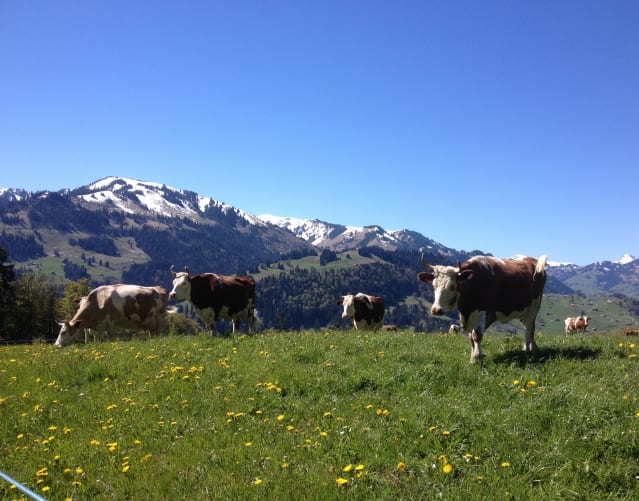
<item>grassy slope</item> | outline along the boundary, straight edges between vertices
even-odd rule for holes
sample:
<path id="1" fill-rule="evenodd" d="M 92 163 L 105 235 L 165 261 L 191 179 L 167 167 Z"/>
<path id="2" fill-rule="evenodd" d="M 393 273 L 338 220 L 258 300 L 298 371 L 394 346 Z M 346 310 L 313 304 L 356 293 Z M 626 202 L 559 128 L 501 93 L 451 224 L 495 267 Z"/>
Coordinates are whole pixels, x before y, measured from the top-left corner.
<path id="1" fill-rule="evenodd" d="M 81 345 L 60 350 L 46 345 L 0 347 L 0 451 L 2 470 L 51 499 L 323 499 L 532 499 L 636 499 L 639 467 L 639 391 L 636 384 L 638 347 L 616 334 L 572 337 L 543 335 L 539 339 L 540 353 L 529 360 L 519 352 L 520 337 L 487 334 L 485 369 L 468 363 L 469 345 L 462 336 L 423 335 L 402 331 L 395 333 L 340 332 L 269 333 L 241 338 L 171 337 L 152 340 Z M 19 495 L 5 483 L 0 483 L 0 496 L 11 500 Z"/>

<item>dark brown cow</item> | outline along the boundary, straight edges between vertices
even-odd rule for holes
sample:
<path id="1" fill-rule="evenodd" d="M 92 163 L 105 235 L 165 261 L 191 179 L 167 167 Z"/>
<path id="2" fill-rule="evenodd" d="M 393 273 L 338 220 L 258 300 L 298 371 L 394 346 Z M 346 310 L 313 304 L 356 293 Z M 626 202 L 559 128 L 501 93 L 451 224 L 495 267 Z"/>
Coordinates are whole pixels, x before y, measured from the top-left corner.
<path id="1" fill-rule="evenodd" d="M 212 273 L 206 273 L 192 276 L 189 271 L 175 273 L 172 266 L 170 270 L 174 277 L 173 282 L 173 288 L 168 297 L 180 301 L 188 301 L 192 303 L 198 316 L 209 330 L 211 334 L 215 334 L 215 326 L 218 319 L 231 320 L 233 333 L 239 330 L 239 322 L 248 318 L 249 326 L 249 332 L 253 331 L 255 315 L 254 311 L 255 291 L 255 281 L 249 277 L 228 276 Z"/>
<path id="2" fill-rule="evenodd" d="M 527 353 L 536 349 L 534 338 L 535 320 L 539 310 L 546 279 L 545 269 L 547 257 L 543 256 L 538 260 L 528 257 L 513 259 L 499 259 L 489 256 L 476 256 L 456 266 L 433 266 L 427 263 L 422 254 L 422 262 L 427 271 L 419 273 L 418 277 L 421 281 L 432 284 L 434 288 L 434 301 L 430 312 L 435 315 L 442 315 L 455 309 L 459 310 L 460 325 L 463 330 L 468 332 L 471 345 L 471 363 L 482 358 L 481 341 L 485 330 L 495 321 L 505 322 L 518 318 L 526 327 L 524 349 Z"/>
<path id="3" fill-rule="evenodd" d="M 587 331 L 589 316 L 580 316 L 578 317 L 569 317 L 565 319 L 565 333 L 568 334 L 574 331 L 582 331 L 583 334 Z"/>
<path id="4" fill-rule="evenodd" d="M 379 329 L 382 325 L 385 312 L 383 298 L 362 293 L 355 295 L 350 294 L 341 297 L 343 298 L 335 303 L 343 308 L 342 318 L 351 318 L 353 327 L 356 329 L 362 328 Z"/>
<path id="5" fill-rule="evenodd" d="M 167 290 L 159 286 L 151 287 L 123 284 L 100 286 L 93 290 L 86 296 L 80 299 L 78 310 L 70 321 L 60 323 L 61 328 L 54 346 L 62 347 L 79 340 L 82 333 L 89 329 L 97 333 L 99 337 L 112 334 L 116 326 L 131 328 L 146 328 L 153 335 L 166 326 L 166 319 L 168 296 Z"/>

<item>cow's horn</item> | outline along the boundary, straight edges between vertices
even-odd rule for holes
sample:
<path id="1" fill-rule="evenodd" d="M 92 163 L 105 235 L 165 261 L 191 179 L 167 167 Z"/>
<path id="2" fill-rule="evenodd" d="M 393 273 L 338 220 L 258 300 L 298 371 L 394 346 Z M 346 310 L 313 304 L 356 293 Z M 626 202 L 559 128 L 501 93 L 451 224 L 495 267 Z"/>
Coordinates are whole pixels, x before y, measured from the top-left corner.
<path id="1" fill-rule="evenodd" d="M 170 270 L 168 270 L 172 273 L 171 274 L 175 276 L 176 274 L 176 272 L 174 270 L 174 265 L 171 265 Z"/>
<path id="2" fill-rule="evenodd" d="M 434 267 L 426 262 L 423 251 L 421 254 L 421 261 L 425 269 L 432 271 L 434 268 Z"/>
<path id="3" fill-rule="evenodd" d="M 186 273 L 190 276 L 191 275 L 188 266 L 185 265 L 185 269 Z"/>

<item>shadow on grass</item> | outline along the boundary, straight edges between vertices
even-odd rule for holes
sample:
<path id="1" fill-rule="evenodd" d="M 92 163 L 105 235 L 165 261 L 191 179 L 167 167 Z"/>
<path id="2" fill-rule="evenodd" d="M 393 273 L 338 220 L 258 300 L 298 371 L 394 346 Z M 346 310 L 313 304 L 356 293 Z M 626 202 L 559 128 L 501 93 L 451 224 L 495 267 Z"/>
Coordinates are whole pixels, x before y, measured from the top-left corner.
<path id="1" fill-rule="evenodd" d="M 515 364 L 521 367 L 531 364 L 542 364 L 556 359 L 575 360 L 591 360 L 599 358 L 602 354 L 602 350 L 589 348 L 575 347 L 570 347 L 566 348 L 539 348 L 533 353 L 527 353 L 520 349 L 513 349 L 497 355 L 493 359 L 495 363 L 508 365 Z"/>

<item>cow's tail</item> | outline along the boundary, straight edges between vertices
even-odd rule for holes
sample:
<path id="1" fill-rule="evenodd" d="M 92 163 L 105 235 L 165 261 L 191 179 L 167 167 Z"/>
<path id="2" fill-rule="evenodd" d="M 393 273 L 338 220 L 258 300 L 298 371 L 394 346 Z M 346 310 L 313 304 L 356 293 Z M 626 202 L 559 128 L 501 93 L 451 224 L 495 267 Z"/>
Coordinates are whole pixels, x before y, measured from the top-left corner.
<path id="1" fill-rule="evenodd" d="M 547 263 L 547 255 L 542 255 L 538 260 L 535 269 L 535 275 L 539 273 L 543 273 L 546 267 Z"/>

